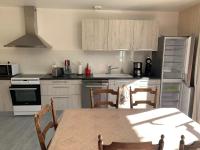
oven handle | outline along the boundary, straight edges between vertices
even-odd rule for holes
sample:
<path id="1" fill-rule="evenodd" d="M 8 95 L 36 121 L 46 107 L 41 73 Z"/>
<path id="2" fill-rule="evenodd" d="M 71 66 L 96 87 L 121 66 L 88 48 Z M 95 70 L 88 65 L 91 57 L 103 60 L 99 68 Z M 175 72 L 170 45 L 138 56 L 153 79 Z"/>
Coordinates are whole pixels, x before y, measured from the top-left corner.
<path id="1" fill-rule="evenodd" d="M 10 90 L 13 90 L 11 91 L 16 90 L 37 90 L 37 88 L 10 88 Z"/>

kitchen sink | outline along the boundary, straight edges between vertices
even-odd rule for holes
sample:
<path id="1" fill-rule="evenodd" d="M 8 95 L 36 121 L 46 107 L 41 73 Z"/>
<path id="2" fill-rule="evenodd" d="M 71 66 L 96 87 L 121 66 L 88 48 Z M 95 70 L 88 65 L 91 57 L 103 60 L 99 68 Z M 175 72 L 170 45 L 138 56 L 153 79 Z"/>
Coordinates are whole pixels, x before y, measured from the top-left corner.
<path id="1" fill-rule="evenodd" d="M 93 74 L 93 77 L 98 78 L 132 78 L 134 77 L 128 74 Z"/>

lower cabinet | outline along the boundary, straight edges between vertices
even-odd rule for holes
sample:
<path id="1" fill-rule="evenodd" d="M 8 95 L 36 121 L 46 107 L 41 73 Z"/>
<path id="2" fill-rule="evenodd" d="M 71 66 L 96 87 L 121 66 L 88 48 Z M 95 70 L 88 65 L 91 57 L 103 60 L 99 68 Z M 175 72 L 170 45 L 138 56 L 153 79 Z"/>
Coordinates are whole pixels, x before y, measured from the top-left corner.
<path id="1" fill-rule="evenodd" d="M 116 80 L 109 80 L 109 88 L 116 90 L 117 90 L 118 87 L 122 88 L 122 90 L 120 96 L 120 106 L 118 107 L 125 108 L 130 108 L 130 92 L 129 94 L 130 86 L 133 91 L 135 87 L 136 88 L 157 88 L 157 96 L 156 101 L 157 99 L 156 105 L 159 106 L 160 100 L 160 81 L 159 79 L 155 79 L 141 78 L 142 79 L 138 79 Z M 133 100 L 153 100 L 154 96 L 153 94 L 141 92 L 133 95 Z M 116 101 L 116 96 L 110 95 L 109 94 L 108 99 L 114 102 Z M 141 105 L 136 106 L 133 108 L 148 108 L 148 106 L 146 105 L 141 104 Z"/>
<path id="2" fill-rule="evenodd" d="M 11 111 L 13 110 L 11 97 L 10 94 L 9 90 L 10 84 L 10 80 L 0 80 L 0 111 Z"/>
<path id="3" fill-rule="evenodd" d="M 79 108 L 81 107 L 81 103 L 80 99 L 81 99 L 80 95 L 72 95 L 68 96 L 42 96 L 42 105 L 48 104 L 50 103 L 50 99 L 52 98 L 54 99 L 55 107 L 56 110 L 62 110 L 70 108 Z"/>
<path id="4" fill-rule="evenodd" d="M 61 110 L 75 108 L 81 108 L 81 80 L 43 80 L 45 81 L 41 81 L 41 91 L 42 105 L 49 104 L 52 97 L 54 99 L 55 109 L 57 110 Z"/>

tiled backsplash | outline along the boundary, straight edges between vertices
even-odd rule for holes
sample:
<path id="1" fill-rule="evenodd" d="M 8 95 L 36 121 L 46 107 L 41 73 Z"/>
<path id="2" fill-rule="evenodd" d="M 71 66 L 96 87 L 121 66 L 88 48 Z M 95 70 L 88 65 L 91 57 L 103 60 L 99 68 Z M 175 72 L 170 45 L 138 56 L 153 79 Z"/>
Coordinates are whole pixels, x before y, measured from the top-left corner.
<path id="1" fill-rule="evenodd" d="M 0 53 L 0 63 L 7 63 L 5 62 L 9 61 L 12 63 L 18 63 L 20 64 L 21 72 L 24 73 L 49 73 L 51 69 L 51 65 L 56 63 L 59 67 L 64 65 L 64 60 L 66 59 L 70 59 L 73 72 L 77 73 L 78 64 L 79 60 L 82 64 L 83 68 L 85 67 L 88 62 L 90 64 L 93 73 L 105 73 L 107 70 L 108 65 L 112 65 L 114 67 L 119 67 L 119 69 L 115 70 L 113 70 L 113 73 L 119 73 L 122 68 L 125 73 L 129 73 L 132 72 L 132 61 L 140 61 L 144 62 L 145 58 L 150 55 L 151 55 L 151 52 L 135 52 L 133 55 L 133 52 L 128 51 L 124 52 L 124 58 L 120 57 L 120 53 L 119 51 L 113 52 L 94 52 L 90 51 L 87 52 L 79 50 L 75 51 L 60 51 L 41 49 L 17 49 L 13 50 L 1 50 Z"/>

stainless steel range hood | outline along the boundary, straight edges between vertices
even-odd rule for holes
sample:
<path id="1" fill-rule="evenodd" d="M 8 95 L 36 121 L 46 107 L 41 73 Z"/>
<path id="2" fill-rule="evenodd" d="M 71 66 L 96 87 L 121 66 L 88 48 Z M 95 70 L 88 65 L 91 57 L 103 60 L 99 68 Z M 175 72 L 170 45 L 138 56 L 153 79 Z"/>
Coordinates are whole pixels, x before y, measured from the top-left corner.
<path id="1" fill-rule="evenodd" d="M 27 33 L 23 36 L 3 46 L 8 47 L 20 47 L 37 48 L 50 48 L 50 45 L 46 42 L 40 37 L 38 36 L 37 23 L 37 19 L 36 8 L 33 6 L 25 6 L 24 8 L 25 26 L 25 31 Z"/>

